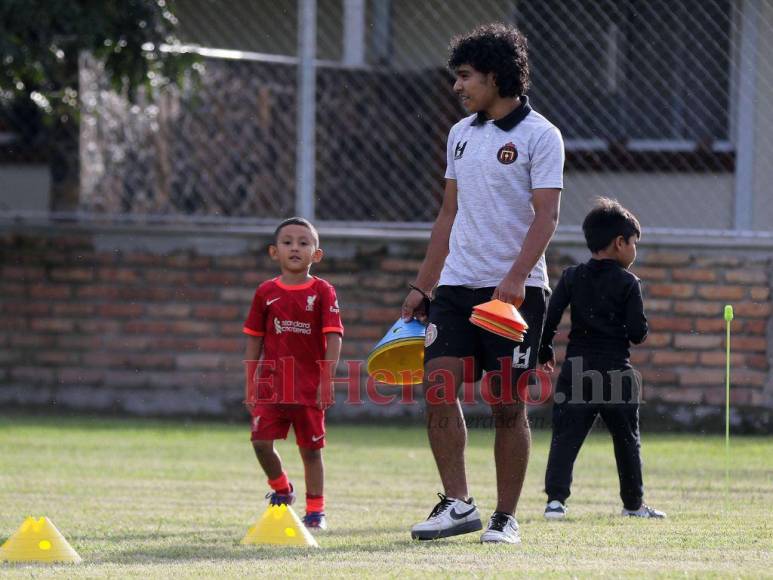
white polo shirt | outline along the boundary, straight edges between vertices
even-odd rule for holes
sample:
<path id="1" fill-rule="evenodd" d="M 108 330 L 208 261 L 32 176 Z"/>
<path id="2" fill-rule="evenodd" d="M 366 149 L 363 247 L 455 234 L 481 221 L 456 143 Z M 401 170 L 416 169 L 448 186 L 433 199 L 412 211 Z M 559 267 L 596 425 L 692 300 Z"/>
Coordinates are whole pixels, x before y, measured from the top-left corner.
<path id="1" fill-rule="evenodd" d="M 527 97 L 521 96 L 521 105 L 504 118 L 494 121 L 489 120 L 481 113 L 463 119 L 452 127 L 448 137 L 446 178 L 457 181 L 458 209 L 451 231 L 448 254 L 439 281 L 439 285 L 459 285 L 473 288 L 498 287 L 520 253 L 524 239 L 535 216 L 531 190 L 543 188 L 563 188 L 564 147 L 560 131 L 540 114 L 530 108 Z M 545 259 L 543 254 L 529 275 L 525 285 L 549 288 Z"/>

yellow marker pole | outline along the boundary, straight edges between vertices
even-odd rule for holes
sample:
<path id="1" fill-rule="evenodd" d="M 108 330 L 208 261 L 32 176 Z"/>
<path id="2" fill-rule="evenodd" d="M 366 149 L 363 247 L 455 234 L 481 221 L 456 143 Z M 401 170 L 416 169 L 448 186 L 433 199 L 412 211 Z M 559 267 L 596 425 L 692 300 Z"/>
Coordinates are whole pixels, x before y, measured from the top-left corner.
<path id="1" fill-rule="evenodd" d="M 726 508 L 729 504 L 730 473 L 730 332 L 731 322 L 734 318 L 732 305 L 726 305 L 724 308 L 724 319 L 726 323 L 726 389 L 725 430 L 725 465 L 726 469 L 725 486 L 725 496 Z"/>

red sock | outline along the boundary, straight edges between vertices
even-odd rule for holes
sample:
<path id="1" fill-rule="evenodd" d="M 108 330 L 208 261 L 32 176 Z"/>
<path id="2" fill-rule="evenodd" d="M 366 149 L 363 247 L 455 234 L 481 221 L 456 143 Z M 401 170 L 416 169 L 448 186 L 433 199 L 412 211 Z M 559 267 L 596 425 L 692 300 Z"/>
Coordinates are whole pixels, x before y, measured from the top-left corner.
<path id="1" fill-rule="evenodd" d="M 283 495 L 291 493 L 292 489 L 292 485 L 287 477 L 287 473 L 283 471 L 281 475 L 274 479 L 268 479 L 268 483 L 272 490 L 278 493 Z"/>
<path id="2" fill-rule="evenodd" d="M 306 496 L 306 513 L 317 512 L 324 513 L 324 495 L 311 495 L 307 493 Z"/>

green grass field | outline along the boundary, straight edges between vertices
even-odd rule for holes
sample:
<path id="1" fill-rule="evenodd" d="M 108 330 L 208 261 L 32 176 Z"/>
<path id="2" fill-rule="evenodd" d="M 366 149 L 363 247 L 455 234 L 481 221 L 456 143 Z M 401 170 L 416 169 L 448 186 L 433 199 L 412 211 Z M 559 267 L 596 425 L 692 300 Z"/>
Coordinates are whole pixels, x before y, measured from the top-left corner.
<path id="1" fill-rule="evenodd" d="M 569 521 L 547 523 L 541 517 L 544 500 L 541 490 L 547 453 L 548 432 L 535 432 L 530 467 L 518 514 L 523 538 L 523 546 L 480 545 L 478 533 L 430 543 L 411 542 L 408 530 L 413 523 L 425 517 L 435 501 L 439 483 L 423 429 L 416 427 L 376 427 L 330 426 L 326 451 L 328 512 L 331 531 L 319 538 L 321 550 L 244 546 L 238 542 L 264 509 L 265 481 L 252 454 L 246 426 L 172 422 L 44 417 L 0 417 L 0 542 L 13 534 L 27 515 L 49 516 L 85 561 L 78 565 L 0 565 L 1 577 L 130 578 L 292 576 L 500 576 L 730 576 L 758 577 L 773 574 L 773 527 L 769 515 L 773 499 L 773 442 L 768 438 L 736 438 L 733 442 L 732 487 L 729 503 L 724 500 L 724 446 L 722 437 L 646 435 L 643 444 L 647 501 L 670 514 L 668 521 L 631 521 L 618 517 L 620 507 L 611 441 L 603 432 L 590 437 L 578 460 Z M 491 430 L 471 430 L 467 457 L 471 489 L 486 518 L 495 504 Z M 293 442 L 278 445 L 290 472 L 303 492 L 299 458 Z"/>

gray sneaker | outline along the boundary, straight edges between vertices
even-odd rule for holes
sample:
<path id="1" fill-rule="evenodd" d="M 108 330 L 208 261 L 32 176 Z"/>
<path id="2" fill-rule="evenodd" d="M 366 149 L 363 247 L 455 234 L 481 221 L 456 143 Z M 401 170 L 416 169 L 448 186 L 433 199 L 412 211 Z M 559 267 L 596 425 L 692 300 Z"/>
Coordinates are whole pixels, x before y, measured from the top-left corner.
<path id="1" fill-rule="evenodd" d="M 548 502 L 545 508 L 544 514 L 544 518 L 550 520 L 561 520 L 565 519 L 567 512 L 567 508 L 564 504 L 557 500 L 553 500 Z"/>
<path id="2" fill-rule="evenodd" d="M 501 512 L 494 512 L 489 522 L 487 529 L 481 536 L 480 543 L 497 543 L 520 544 L 521 542 L 518 525 L 516 520 L 512 515 Z"/>
<path id="3" fill-rule="evenodd" d="M 646 518 L 663 519 L 667 517 L 666 513 L 655 509 L 643 503 L 638 510 L 629 510 L 624 507 L 620 515 L 631 517 Z"/>
<path id="4" fill-rule="evenodd" d="M 479 512 L 472 497 L 466 501 L 454 498 L 450 498 L 442 494 L 438 493 L 440 501 L 433 509 L 426 520 L 413 526 L 411 530 L 411 538 L 419 540 L 433 540 L 473 532 L 482 528 Z"/>

